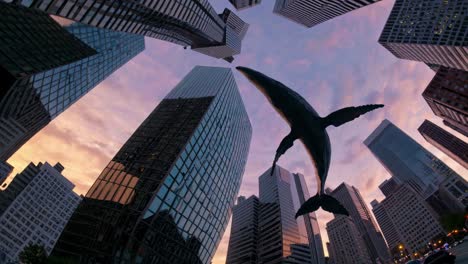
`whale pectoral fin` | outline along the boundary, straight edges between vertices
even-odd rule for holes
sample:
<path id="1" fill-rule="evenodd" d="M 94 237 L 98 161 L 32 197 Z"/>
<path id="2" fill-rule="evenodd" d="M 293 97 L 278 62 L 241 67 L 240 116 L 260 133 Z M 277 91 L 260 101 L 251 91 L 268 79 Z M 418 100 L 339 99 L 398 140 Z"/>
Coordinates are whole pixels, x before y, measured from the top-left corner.
<path id="1" fill-rule="evenodd" d="M 276 152 L 271 171 L 271 174 L 272 176 L 276 165 L 276 163 L 279 159 L 280 156 L 284 154 L 287 150 L 293 146 L 295 140 L 298 138 L 292 130 L 281 142 Z"/>
<path id="2" fill-rule="evenodd" d="M 375 109 L 380 108 L 385 106 L 381 104 L 372 104 L 370 105 L 366 105 L 355 107 L 349 107 L 343 108 L 334 112 L 330 114 L 324 118 L 322 120 L 323 127 L 326 127 L 330 125 L 337 127 L 347 122 L 351 121 L 360 116 Z"/>

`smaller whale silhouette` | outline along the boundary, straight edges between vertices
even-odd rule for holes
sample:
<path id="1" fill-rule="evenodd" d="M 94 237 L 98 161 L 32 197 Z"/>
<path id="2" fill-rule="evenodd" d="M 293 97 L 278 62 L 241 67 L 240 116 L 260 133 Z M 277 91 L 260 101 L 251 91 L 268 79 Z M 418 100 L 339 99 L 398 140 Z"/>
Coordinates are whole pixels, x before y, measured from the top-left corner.
<path id="1" fill-rule="evenodd" d="M 347 107 L 336 111 L 325 117 L 320 117 L 310 104 L 301 96 L 293 90 L 281 83 L 257 71 L 244 67 L 235 67 L 245 76 L 265 95 L 276 110 L 289 124 L 291 128 L 290 132 L 281 142 L 276 152 L 271 171 L 273 173 L 279 157 L 292 147 L 295 140 L 300 139 L 305 147 L 310 157 L 316 168 L 316 177 L 318 189 L 317 194 L 302 204 L 295 217 L 316 211 L 320 208 L 335 214 L 350 215 L 345 207 L 333 197 L 325 194 L 324 190 L 330 163 L 331 151 L 330 143 L 326 128 L 331 125 L 337 127 L 375 109 L 385 106 L 380 104 L 367 105 L 355 107 Z"/>

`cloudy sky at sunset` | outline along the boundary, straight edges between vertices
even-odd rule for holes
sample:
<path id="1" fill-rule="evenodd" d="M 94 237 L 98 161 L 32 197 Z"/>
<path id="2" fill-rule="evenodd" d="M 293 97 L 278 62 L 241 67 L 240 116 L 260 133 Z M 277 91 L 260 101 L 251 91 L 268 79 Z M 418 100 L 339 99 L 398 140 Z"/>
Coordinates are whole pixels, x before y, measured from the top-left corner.
<path id="1" fill-rule="evenodd" d="M 467 141 L 467 138 L 442 125 L 441 120 L 434 116 L 421 94 L 435 73 L 422 63 L 400 60 L 376 43 L 393 4 L 393 0 L 385 0 L 327 22 L 310 29 L 302 27 L 272 13 L 274 1 L 265 0 L 260 6 L 239 12 L 239 16 L 250 24 L 249 32 L 243 42 L 242 52 L 232 64 L 206 56 L 172 44 L 153 39 L 146 38 L 146 50 L 120 69 L 53 121 L 18 151 L 9 161 L 15 168 L 15 172 L 19 172 L 30 162 L 47 161 L 52 164 L 59 161 L 65 166 L 64 175 L 76 184 L 75 191 L 80 194 L 85 193 L 109 161 L 137 127 L 176 84 L 196 65 L 219 66 L 224 67 L 247 66 L 263 72 L 281 81 L 301 94 L 323 115 L 344 107 L 373 103 L 382 103 L 386 106 L 339 128 L 329 127 L 328 131 L 332 142 L 332 161 L 327 184 L 332 189 L 344 181 L 359 188 L 368 205 L 373 199 L 383 199 L 377 185 L 390 176 L 379 164 L 362 142 L 385 118 L 389 119 L 464 177 L 468 175 L 467 171 L 429 144 L 419 135 L 417 128 L 427 118 Z M 270 167 L 278 143 L 289 131 L 288 126 L 273 109 L 265 98 L 238 71 L 234 73 L 253 127 L 253 137 L 240 194 L 249 196 L 258 193 L 258 176 Z M 301 144 L 296 144 L 280 160 L 279 164 L 290 171 L 303 173 L 308 181 L 311 194 L 316 191 L 314 169 Z M 227 250 L 230 229 L 228 225 L 213 262 L 217 264 L 224 263 Z M 328 240 L 324 226 L 334 216 L 320 210 L 318 214 L 324 242 Z M 211 0 L 216 10 L 220 12 L 229 4 L 227 0 Z"/>

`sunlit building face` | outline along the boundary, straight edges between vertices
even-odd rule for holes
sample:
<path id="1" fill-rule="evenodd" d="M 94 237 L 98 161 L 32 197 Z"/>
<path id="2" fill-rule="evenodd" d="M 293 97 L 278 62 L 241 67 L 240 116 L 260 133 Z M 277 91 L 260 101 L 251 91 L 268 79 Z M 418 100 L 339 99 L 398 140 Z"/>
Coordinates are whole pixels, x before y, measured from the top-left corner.
<path id="1" fill-rule="evenodd" d="M 238 193 L 250 143 L 251 126 L 242 101 L 230 69 L 197 66 L 174 88 L 139 127 L 103 171 L 89 191 L 70 221 L 57 245 L 53 254 L 76 258 L 86 263 L 96 260 L 105 262 L 140 263 L 209 263 L 226 228 L 234 201 Z"/>

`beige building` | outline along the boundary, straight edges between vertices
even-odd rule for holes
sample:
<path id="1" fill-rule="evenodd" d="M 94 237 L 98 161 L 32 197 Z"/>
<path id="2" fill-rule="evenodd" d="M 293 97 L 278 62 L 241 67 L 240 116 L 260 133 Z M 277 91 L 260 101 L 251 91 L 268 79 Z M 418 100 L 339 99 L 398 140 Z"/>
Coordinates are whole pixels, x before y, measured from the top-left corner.
<path id="1" fill-rule="evenodd" d="M 334 264 L 371 264 L 372 262 L 366 248 L 364 240 L 361 235 L 351 217 L 337 215 L 333 220 L 327 223 L 326 227 L 330 242 L 329 251 L 330 259 L 332 259 Z"/>
<path id="2" fill-rule="evenodd" d="M 373 200 L 373 211 L 378 222 L 388 243 L 390 248 L 394 248 L 396 245 L 403 244 L 409 253 L 415 252 L 424 248 L 428 242 L 439 235 L 443 235 L 445 232 L 437 220 L 437 215 L 427 203 L 412 189 L 405 185 L 401 185 L 391 194 L 379 203 Z"/>

